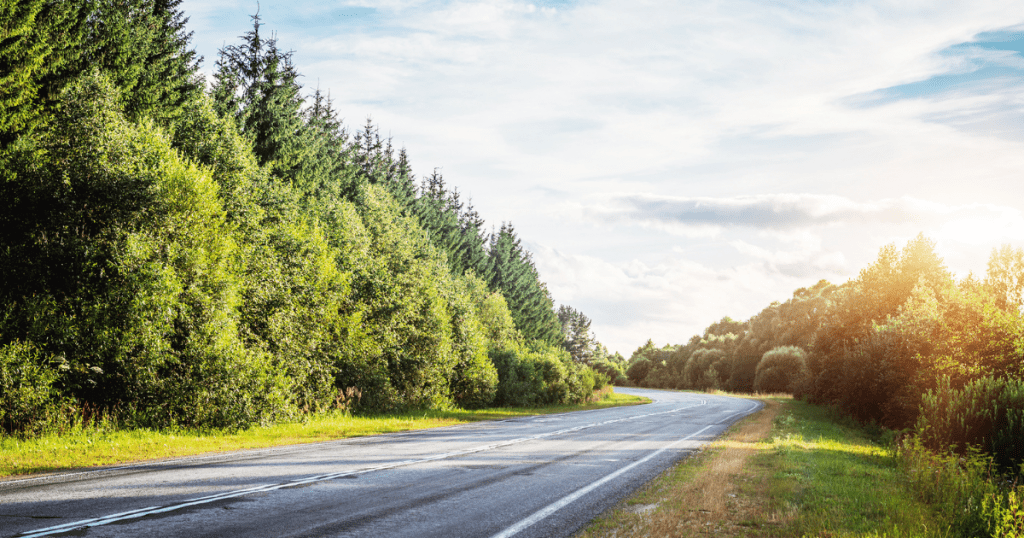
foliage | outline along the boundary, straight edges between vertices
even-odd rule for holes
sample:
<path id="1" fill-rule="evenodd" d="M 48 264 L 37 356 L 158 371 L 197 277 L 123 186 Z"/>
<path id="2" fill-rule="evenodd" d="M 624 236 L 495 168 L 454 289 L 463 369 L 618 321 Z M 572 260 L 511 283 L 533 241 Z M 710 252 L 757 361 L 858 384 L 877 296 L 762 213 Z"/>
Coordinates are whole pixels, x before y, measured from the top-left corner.
<path id="1" fill-rule="evenodd" d="M 502 225 L 498 233 L 491 235 L 488 252 L 489 257 L 488 268 L 489 284 L 490 288 L 501 293 L 508 301 L 516 326 L 527 340 L 534 340 L 556 345 L 562 341 L 560 326 L 558 318 L 553 309 L 553 302 L 545 285 L 540 281 L 538 272 L 532 260 L 532 256 L 522 245 L 512 225 L 507 223 Z"/>
<path id="2" fill-rule="evenodd" d="M 923 446 L 937 452 L 949 450 L 964 455 L 972 449 L 981 450 L 991 455 L 995 464 L 1005 471 L 1017 471 L 1024 462 L 1024 380 L 986 377 L 969 382 L 961 389 L 953 388 L 948 377 L 942 377 L 937 387 L 924 395 L 916 430 Z"/>
<path id="3" fill-rule="evenodd" d="M 793 393 L 803 381 L 806 374 L 806 352 L 798 346 L 780 346 L 765 353 L 763 357 L 757 366 L 754 384 L 754 388 L 757 392 L 768 393 Z"/>
<path id="4" fill-rule="evenodd" d="M 62 363 L 54 358 L 45 359 L 40 350 L 30 343 L 20 342 L 13 342 L 0 347 L 0 425 L 1 431 L 29 433 L 41 431 L 61 415 L 62 407 L 67 405 L 60 397 L 54 385 L 57 380 Z"/>
<path id="5" fill-rule="evenodd" d="M 557 312 L 563 338 L 562 346 L 569 352 L 574 361 L 588 363 L 594 358 L 594 348 L 597 342 L 590 330 L 591 320 L 581 312 L 567 305 L 561 305 Z"/>
<path id="6" fill-rule="evenodd" d="M 607 378 L 584 365 L 574 362 L 566 351 L 545 344 L 539 344 L 532 349 L 505 349 L 492 351 L 490 356 L 498 372 L 499 381 L 495 404 L 501 406 L 529 406 L 583 402 L 608 382 Z"/>
<path id="7" fill-rule="evenodd" d="M 563 342 L 552 299 L 510 224 L 490 238 L 483 232 L 484 219 L 434 172 L 417 191 L 406 152 L 382 137 L 371 121 L 351 139 L 327 93 L 316 90 L 305 102 L 291 57 L 254 15 L 252 30 L 222 50 L 210 94 L 203 92 L 179 0 L 98 1 L 85 3 L 9 2 L 0 9 L 0 240 L 2 391 L 4 432 L 32 433 L 50 423 L 74 424 L 86 414 L 107 417 L 119 427 L 236 428 L 335 410 L 375 411 L 487 407 L 497 398 L 535 403 L 584 401 L 608 379 L 555 347 Z M 519 374 L 501 378 L 492 357 L 505 357 L 504 371 Z M 607 350 L 590 341 L 590 353 Z"/>

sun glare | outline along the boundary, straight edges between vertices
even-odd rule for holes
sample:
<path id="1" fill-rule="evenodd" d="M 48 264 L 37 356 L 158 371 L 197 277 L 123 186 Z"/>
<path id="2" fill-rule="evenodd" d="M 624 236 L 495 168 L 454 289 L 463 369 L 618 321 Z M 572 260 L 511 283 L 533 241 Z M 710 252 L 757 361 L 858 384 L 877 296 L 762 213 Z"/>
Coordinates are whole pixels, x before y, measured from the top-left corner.
<path id="1" fill-rule="evenodd" d="M 990 245 L 997 245 L 1008 240 L 1012 237 L 1020 237 L 1019 223 L 1016 227 L 1011 223 L 1001 219 L 990 217 L 970 217 L 952 220 L 940 226 L 936 232 L 936 239 L 977 246 Z"/>

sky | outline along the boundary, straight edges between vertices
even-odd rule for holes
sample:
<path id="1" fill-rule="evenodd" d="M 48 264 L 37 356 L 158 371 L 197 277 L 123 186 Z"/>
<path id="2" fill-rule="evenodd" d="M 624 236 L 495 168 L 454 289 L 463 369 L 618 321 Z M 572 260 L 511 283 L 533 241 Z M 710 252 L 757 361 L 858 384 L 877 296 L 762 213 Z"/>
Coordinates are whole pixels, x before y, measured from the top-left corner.
<path id="1" fill-rule="evenodd" d="M 346 124 L 356 130 L 369 118 L 407 150 L 417 177 L 437 169 L 495 227 L 512 222 L 557 303 L 570 305 L 590 317 L 597 340 L 627 356 L 649 338 L 659 345 L 682 343 L 725 315 L 742 320 L 822 279 L 838 284 L 855 277 L 890 242 L 899 247 L 924 232 L 956 277 L 983 276 L 990 251 L 1003 243 L 1024 248 L 1024 2 L 1017 1 L 729 0 L 654 3 L 641 0 L 322 1 L 260 2 L 261 31 L 275 33 L 280 48 L 291 51 L 305 89 L 328 90 Z M 255 0 L 186 0 L 181 4 L 205 73 L 213 73 L 218 50 L 252 28 Z"/>

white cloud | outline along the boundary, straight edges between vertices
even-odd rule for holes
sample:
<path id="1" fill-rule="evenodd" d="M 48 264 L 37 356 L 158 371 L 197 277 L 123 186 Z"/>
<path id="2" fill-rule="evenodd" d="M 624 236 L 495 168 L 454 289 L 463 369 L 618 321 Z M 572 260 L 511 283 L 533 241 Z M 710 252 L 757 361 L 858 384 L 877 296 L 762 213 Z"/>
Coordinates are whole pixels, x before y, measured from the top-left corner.
<path id="1" fill-rule="evenodd" d="M 723 315 L 745 317 L 822 277 L 838 281 L 855 275 L 887 241 L 901 244 L 921 231 L 936 239 L 940 253 L 958 274 L 982 270 L 989 248 L 1024 237 L 1024 102 L 1017 77 L 974 78 L 980 64 L 1022 70 L 1021 55 L 966 46 L 977 34 L 1024 22 L 1024 4 L 1007 0 L 821 2 L 801 0 L 670 3 L 635 0 L 593 0 L 550 7 L 511 0 L 441 2 L 392 0 L 264 5 L 264 21 L 291 50 L 307 85 L 329 89 L 348 124 L 359 126 L 368 114 L 405 147 L 420 174 L 441 165 L 449 183 L 459 187 L 491 222 L 511 220 L 532 249 L 557 301 L 571 304 L 592 317 L 600 338 L 626 354 L 651 336 L 659 343 L 682 341 Z M 209 71 L 218 47 L 246 30 L 256 3 L 184 1 Z M 964 80 L 941 91 L 913 94 L 900 86 L 958 73 Z M 329 15 L 350 6 L 372 9 L 365 19 Z"/>

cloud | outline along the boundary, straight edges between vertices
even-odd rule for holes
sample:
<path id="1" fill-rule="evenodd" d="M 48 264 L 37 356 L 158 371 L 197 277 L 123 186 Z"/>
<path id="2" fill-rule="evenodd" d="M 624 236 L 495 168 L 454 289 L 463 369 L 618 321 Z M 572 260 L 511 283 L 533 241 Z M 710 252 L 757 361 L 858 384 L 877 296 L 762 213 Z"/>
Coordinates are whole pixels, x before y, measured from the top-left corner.
<path id="1" fill-rule="evenodd" d="M 727 315 L 739 319 L 746 319 L 775 300 L 785 300 L 796 289 L 814 282 L 805 278 L 783 275 L 759 262 L 723 268 L 717 268 L 675 255 L 666 256 L 656 262 L 648 263 L 636 259 L 610 262 L 591 256 L 568 253 L 539 244 L 530 243 L 535 262 L 558 303 L 571 305 L 593 319 L 592 327 L 598 339 L 612 350 L 628 354 L 648 338 L 652 338 L 661 345 L 683 343 L 711 323 Z"/>
<path id="2" fill-rule="evenodd" d="M 842 196 L 810 194 L 773 194 L 719 198 L 711 197 L 681 197 L 647 194 L 643 195 L 622 195 L 611 197 L 603 203 L 584 208 L 583 213 L 596 220 L 657 226 L 661 226 L 668 230 L 678 229 L 684 236 L 691 227 L 700 230 L 742 227 L 771 230 L 792 230 L 797 228 L 863 224 L 882 225 L 908 225 L 929 228 L 951 220 L 1019 216 L 1020 212 L 1014 209 L 986 204 L 973 204 L 949 206 L 910 197 L 864 202 L 858 202 Z"/>
<path id="3" fill-rule="evenodd" d="M 408 150 L 417 174 L 439 166 L 490 222 L 512 221 L 528 243 L 556 300 L 577 306 L 593 318 L 599 337 L 626 354 L 651 336 L 660 344 L 682 341 L 724 315 L 743 318 L 821 278 L 841 282 L 872 261 L 880 246 L 926 232 L 958 275 L 981 267 L 990 247 L 1024 237 L 1024 102 L 1020 90 L 1023 43 L 1006 28 L 1024 22 L 1024 3 L 1012 0 L 893 1 L 757 0 L 675 3 L 628 0 L 544 1 L 363 0 L 331 3 L 300 1 L 263 6 L 264 21 L 294 57 L 306 85 L 329 89 L 348 125 L 358 128 L 368 115 Z M 185 0 L 183 6 L 209 71 L 219 46 L 248 30 L 256 1 Z"/>

